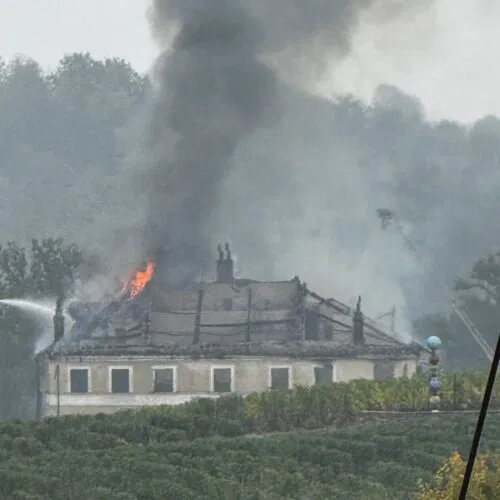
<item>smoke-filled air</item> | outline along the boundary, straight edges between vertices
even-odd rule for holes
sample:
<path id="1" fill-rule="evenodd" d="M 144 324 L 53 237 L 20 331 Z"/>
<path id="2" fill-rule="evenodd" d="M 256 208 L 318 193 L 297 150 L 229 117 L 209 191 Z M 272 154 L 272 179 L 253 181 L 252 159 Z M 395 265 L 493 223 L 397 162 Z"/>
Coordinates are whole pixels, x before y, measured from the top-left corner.
<path id="1" fill-rule="evenodd" d="M 68 500 L 207 499 L 317 500 L 457 498 L 467 465 L 473 468 L 468 498 L 485 498 L 500 490 L 500 426 L 493 413 L 500 412 L 500 383 L 493 386 L 500 325 L 500 130 L 500 99 L 483 90 L 500 85 L 495 49 L 500 43 L 500 1 L 483 0 L 135 0 L 0 2 L 0 368 L 0 498 Z M 11 58 L 9 44 L 19 51 L 34 49 L 27 57 Z M 51 42 L 59 62 L 48 63 Z M 473 462 L 478 437 L 482 451 Z M 58 2 L 57 17 L 46 14 Z M 483 431 L 485 401 L 490 410 Z"/>
<path id="2" fill-rule="evenodd" d="M 370 12 L 384 30 L 395 17 L 410 23 L 416 10 L 431 9 L 432 3 L 381 1 L 310 1 L 154 0 L 149 16 L 152 32 L 162 51 L 152 70 L 154 93 L 151 117 L 142 137 L 138 192 L 148 203 L 142 252 L 157 256 L 159 274 L 174 285 L 184 285 L 211 269 L 216 241 L 231 240 L 236 255 L 239 273 L 259 279 L 288 279 L 297 274 L 321 293 L 351 301 L 361 292 L 368 312 L 376 315 L 395 304 L 407 319 L 444 304 L 449 298 L 452 279 L 469 268 L 472 261 L 498 242 L 489 214 L 498 203 L 492 194 L 498 181 L 495 136 L 500 130 L 496 118 L 486 119 L 469 128 L 451 122 L 429 123 L 418 100 L 389 85 L 380 86 L 370 107 L 346 96 L 329 99 L 312 94 L 312 81 L 349 54 L 351 36 Z M 382 230 L 376 211 L 380 208 L 392 210 L 419 254 L 413 256 L 401 235 L 393 229 Z"/>
<path id="3" fill-rule="evenodd" d="M 376 316 L 396 305 L 399 330 L 409 331 L 408 322 L 428 312 L 448 308 L 454 279 L 468 273 L 473 262 L 500 244 L 494 214 L 500 207 L 496 193 L 500 183 L 498 171 L 500 123 L 496 117 L 486 117 L 469 126 L 449 121 L 430 122 L 420 101 L 391 85 L 391 80 L 378 88 L 369 104 L 351 96 L 318 94 L 320 83 L 331 77 L 335 88 L 335 71 L 352 55 L 350 47 L 361 31 L 377 39 L 390 31 L 392 39 L 405 38 L 411 27 L 425 23 L 425 44 L 433 43 L 432 31 L 438 32 L 433 1 L 365 0 L 313 0 L 306 2 L 278 0 L 155 0 L 147 13 L 152 34 L 160 50 L 140 98 L 133 94 L 121 124 L 107 127 L 108 117 L 90 115 L 91 108 L 82 108 L 82 121 L 72 132 L 64 114 L 48 114 L 40 104 L 23 130 L 34 150 L 62 152 L 43 154 L 43 161 L 29 152 L 5 154 L 6 169 L 0 180 L 0 226 L 8 240 L 56 235 L 114 259 L 113 275 L 121 279 L 144 259 L 156 259 L 156 277 L 175 286 L 185 286 L 213 271 L 217 242 L 230 241 L 238 275 L 263 280 L 286 280 L 298 275 L 313 291 L 352 304 L 361 293 L 366 314 Z M 65 83 L 72 71 L 69 59 L 47 80 L 55 111 L 81 101 L 76 85 Z M 99 76 L 90 60 L 79 60 L 88 90 Z M 108 281 L 100 276 L 86 285 L 97 299 Z M 385 209 L 395 215 L 396 222 L 383 229 L 376 210 Z M 52 132 L 34 128 L 40 120 L 58 129 Z M 62 130 L 68 138 L 54 140 Z M 415 37 L 415 47 L 424 41 Z"/>

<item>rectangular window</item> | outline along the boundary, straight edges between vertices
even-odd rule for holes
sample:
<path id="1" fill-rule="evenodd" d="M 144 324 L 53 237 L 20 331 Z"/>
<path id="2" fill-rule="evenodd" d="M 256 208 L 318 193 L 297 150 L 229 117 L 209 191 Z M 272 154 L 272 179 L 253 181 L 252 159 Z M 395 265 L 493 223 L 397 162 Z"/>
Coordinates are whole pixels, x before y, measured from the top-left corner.
<path id="1" fill-rule="evenodd" d="M 171 393 L 175 392 L 174 368 L 154 368 L 154 387 L 153 391 L 156 393 Z"/>
<path id="2" fill-rule="evenodd" d="M 130 370 L 127 368 L 111 368 L 111 393 L 130 393 Z"/>
<path id="3" fill-rule="evenodd" d="M 394 364 L 390 362 L 382 362 L 374 364 L 374 380 L 382 380 L 394 378 Z"/>
<path id="4" fill-rule="evenodd" d="M 213 392 L 218 393 L 227 393 L 232 392 L 232 368 L 213 368 L 212 372 L 213 384 Z"/>
<path id="5" fill-rule="evenodd" d="M 70 371 L 70 393 L 89 393 L 89 372 L 87 368 L 71 368 Z"/>
<path id="6" fill-rule="evenodd" d="M 271 368 L 270 375 L 270 388 L 277 390 L 289 390 L 290 386 L 290 378 L 289 367 L 277 367 Z"/>
<path id="7" fill-rule="evenodd" d="M 333 383 L 333 366 L 329 365 L 331 366 L 314 367 L 315 383 L 317 385 L 325 385 Z"/>
<path id="8" fill-rule="evenodd" d="M 305 336 L 306 340 L 319 340 L 319 318 L 318 311 L 313 309 L 306 309 L 305 314 Z"/>
<path id="9" fill-rule="evenodd" d="M 333 340 L 334 333 L 334 329 L 332 324 L 330 323 L 326 323 L 324 326 L 324 334 L 325 340 Z"/>

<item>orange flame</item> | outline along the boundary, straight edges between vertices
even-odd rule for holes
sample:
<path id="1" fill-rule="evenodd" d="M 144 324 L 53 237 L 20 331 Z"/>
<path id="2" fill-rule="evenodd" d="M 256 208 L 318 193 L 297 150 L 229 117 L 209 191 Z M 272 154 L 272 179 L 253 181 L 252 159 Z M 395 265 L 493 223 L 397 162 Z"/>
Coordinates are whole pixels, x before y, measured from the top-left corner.
<path id="1" fill-rule="evenodd" d="M 127 289 L 130 290 L 130 297 L 133 298 L 140 294 L 144 289 L 148 283 L 152 278 L 154 273 L 155 267 L 154 262 L 148 262 L 145 271 L 136 271 L 132 277 L 125 285 L 123 288 L 123 291 Z"/>

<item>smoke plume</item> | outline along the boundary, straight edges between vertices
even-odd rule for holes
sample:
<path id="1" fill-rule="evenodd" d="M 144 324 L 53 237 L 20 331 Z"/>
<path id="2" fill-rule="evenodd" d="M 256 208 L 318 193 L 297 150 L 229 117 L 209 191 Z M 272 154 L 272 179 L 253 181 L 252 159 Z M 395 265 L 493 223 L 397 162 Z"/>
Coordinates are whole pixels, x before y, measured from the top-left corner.
<path id="1" fill-rule="evenodd" d="M 490 116 L 468 125 L 450 121 L 431 122 L 419 100 L 390 85 L 381 85 L 370 103 L 348 96 L 326 99 L 311 94 L 309 85 L 324 65 L 354 56 L 349 45 L 354 37 L 366 37 L 366 19 L 381 18 L 366 9 L 377 9 L 385 15 L 379 35 L 398 25 L 388 38 L 412 46 L 404 26 L 412 21 L 416 2 L 408 2 L 410 10 L 387 11 L 388 2 L 282 2 L 258 0 L 219 2 L 182 0 L 154 3 L 150 16 L 153 32 L 163 51 L 152 71 L 154 98 L 144 113 L 150 124 L 142 133 L 146 139 L 116 174 L 103 175 L 103 164 L 75 171 L 48 157 L 45 169 L 38 168 L 39 156 L 33 156 L 31 171 L 10 159 L 10 169 L 2 171 L 0 225 L 6 238 L 60 235 L 103 252 L 115 232 L 125 236 L 111 253 L 120 260 L 113 271 L 120 278 L 149 253 L 165 250 L 164 278 L 178 286 L 188 283 L 201 272 L 213 269 L 216 243 L 230 239 L 240 275 L 263 280 L 289 279 L 297 274 L 316 292 L 346 301 L 362 293 L 364 312 L 376 317 L 396 305 L 398 318 L 413 318 L 433 309 L 443 310 L 449 303 L 453 279 L 466 274 L 475 260 L 500 245 L 495 214 L 500 211 L 500 120 Z M 419 253 L 415 260 L 393 226 L 383 231 L 375 211 L 379 208 L 393 209 Z M 443 63 L 450 91 L 470 87 Z M 432 71 L 414 74 L 428 88 L 433 88 Z M 471 46 L 468 57 L 480 60 L 482 46 Z M 127 141 L 135 148 L 138 134 L 135 127 Z M 457 103 L 463 110 L 478 100 L 470 90 L 467 106 Z M 368 32 L 374 38 L 380 29 L 373 24 Z M 148 246 L 134 253 L 136 241 Z M 147 229 L 145 237 L 137 238 L 137 230 Z M 446 48 L 457 41 L 449 35 Z M 98 293 L 105 287 L 100 281 L 95 288 Z M 140 183 L 136 183 L 135 172 L 140 171 Z M 406 67 L 413 69 L 411 56 Z"/>
<path id="2" fill-rule="evenodd" d="M 296 58 L 304 66 L 315 69 L 327 55 L 340 56 L 348 52 L 350 37 L 362 11 L 374 3 L 395 6 L 400 2 L 387 0 L 382 2 L 363 0 L 316 0 L 307 2 L 284 0 L 155 0 L 150 11 L 152 31 L 163 50 L 153 69 L 157 92 L 146 144 L 146 154 L 151 161 L 140 183 L 149 201 L 145 240 L 150 245 L 149 252 L 156 255 L 163 278 L 176 286 L 186 284 L 211 265 L 214 229 L 222 225 L 216 218 L 224 200 L 231 199 L 231 206 L 227 207 L 228 234 L 235 239 L 236 225 L 244 224 L 246 237 L 242 243 L 269 240 L 265 231 L 266 219 L 274 217 L 274 212 L 262 213 L 255 221 L 249 207 L 261 203 L 270 210 L 263 195 L 279 196 L 278 190 L 295 169 L 268 161 L 276 149 L 285 146 L 283 142 L 269 143 L 264 166 L 246 164 L 259 154 L 255 138 L 273 137 L 283 121 L 289 121 L 290 105 L 308 98 L 302 94 L 292 97 L 286 84 L 278 78 L 279 66 L 289 66 Z M 249 259 L 269 271 L 275 257 L 261 257 L 269 251 L 267 245 L 256 244 L 254 257 Z M 227 194 L 225 184 L 233 172 L 244 173 L 248 178 Z M 315 168 L 308 159 L 297 156 L 294 161 L 305 161 L 300 168 L 303 173 Z M 237 219 L 232 219 L 231 212 L 239 214 Z M 241 150 L 246 150 L 245 157 L 241 157 Z M 290 191 L 286 203 L 290 201 Z"/>

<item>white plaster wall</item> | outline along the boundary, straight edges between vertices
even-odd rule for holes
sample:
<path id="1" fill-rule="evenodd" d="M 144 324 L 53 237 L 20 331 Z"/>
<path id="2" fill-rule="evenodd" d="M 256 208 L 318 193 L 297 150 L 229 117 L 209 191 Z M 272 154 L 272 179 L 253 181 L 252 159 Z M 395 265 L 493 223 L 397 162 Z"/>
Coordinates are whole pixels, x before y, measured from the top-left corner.
<path id="1" fill-rule="evenodd" d="M 290 367 L 290 386 L 312 386 L 315 382 L 314 368 L 323 366 L 322 362 L 311 360 L 303 360 L 275 357 L 247 358 L 242 357 L 229 359 L 213 360 L 204 359 L 154 358 L 125 357 L 121 358 L 87 358 L 68 359 L 50 363 L 42 384 L 45 416 L 55 414 L 57 406 L 57 387 L 56 366 L 59 365 L 60 375 L 60 392 L 59 396 L 60 414 L 79 412 L 113 411 L 122 408 L 131 408 L 146 405 L 181 404 L 195 397 L 218 397 L 212 390 L 212 369 L 219 367 L 230 367 L 233 371 L 233 391 L 244 394 L 269 390 L 270 384 L 270 367 Z M 374 361 L 367 359 L 340 359 L 333 361 L 333 382 L 344 382 L 354 379 L 374 379 Z M 131 383 L 133 394 L 113 394 L 109 392 L 109 377 L 110 367 L 132 367 Z M 162 366 L 174 368 L 176 381 L 175 394 L 161 394 L 153 393 L 153 368 Z M 89 382 L 90 394 L 71 394 L 69 386 L 69 371 L 71 367 L 89 368 L 90 378 Z M 408 377 L 416 372 L 417 362 L 414 358 L 395 362 L 395 377 L 403 376 L 406 364 Z"/>
<path id="2" fill-rule="evenodd" d="M 373 380 L 374 376 L 374 363 L 372 360 L 364 359 L 344 359 L 335 361 L 334 365 L 335 381 L 340 382 L 346 382 L 355 379 L 364 379 Z"/>
<path id="3" fill-rule="evenodd" d="M 395 361 L 394 365 L 394 374 L 395 378 L 406 376 L 410 378 L 415 375 L 417 370 L 418 360 L 416 359 L 408 359 L 406 360 Z M 406 365 L 406 370 L 404 369 Z"/>
<path id="4" fill-rule="evenodd" d="M 153 389 L 153 367 L 160 365 L 175 368 L 177 377 L 177 392 L 182 393 L 202 394 L 209 392 L 211 387 L 212 368 L 221 367 L 232 367 L 234 371 L 234 391 L 239 392 L 246 392 L 265 391 L 270 387 L 269 373 L 270 367 L 290 367 L 290 375 L 293 385 L 309 386 L 314 384 L 314 367 L 323 366 L 321 362 L 283 358 L 264 357 L 260 358 L 237 358 L 217 360 L 193 360 L 160 358 L 152 359 L 143 359 L 117 358 L 101 359 L 77 358 L 70 360 L 51 363 L 49 369 L 46 382 L 50 393 L 57 393 L 57 384 L 56 367 L 59 363 L 60 377 L 60 394 L 69 393 L 69 374 L 71 368 L 87 368 L 89 372 L 91 392 L 98 394 L 105 394 L 109 392 L 109 367 L 132 367 L 131 383 L 136 393 L 151 393 Z"/>

